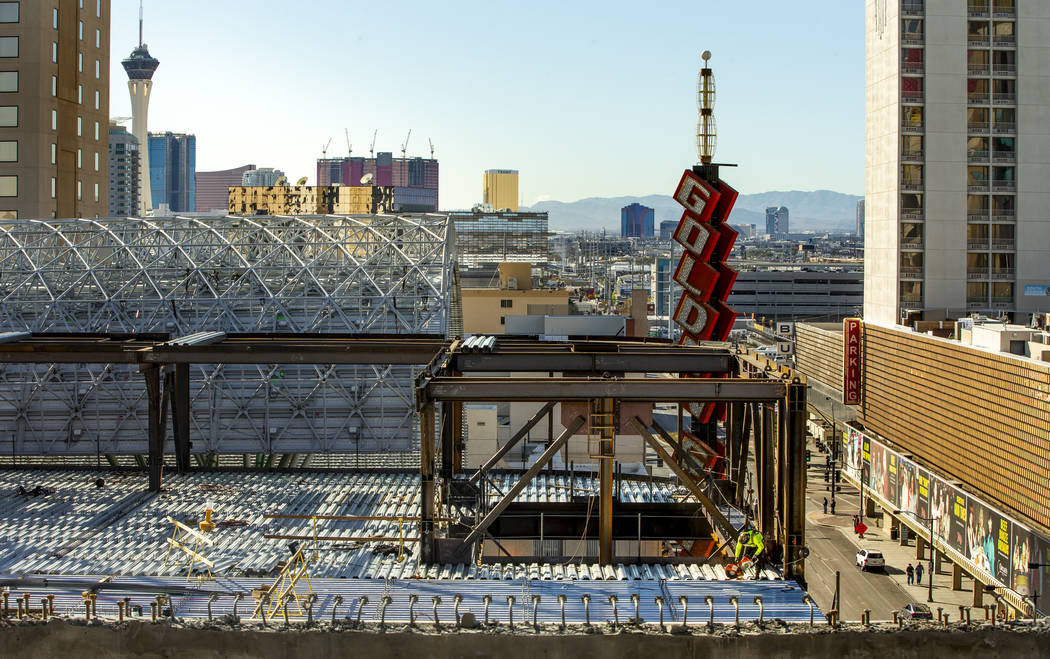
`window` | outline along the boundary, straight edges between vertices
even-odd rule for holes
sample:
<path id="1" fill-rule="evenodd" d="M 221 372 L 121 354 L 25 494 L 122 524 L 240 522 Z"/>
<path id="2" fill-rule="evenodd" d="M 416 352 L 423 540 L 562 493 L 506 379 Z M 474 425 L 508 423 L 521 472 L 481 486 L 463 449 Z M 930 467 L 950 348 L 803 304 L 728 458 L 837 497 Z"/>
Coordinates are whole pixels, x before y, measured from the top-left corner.
<path id="1" fill-rule="evenodd" d="M 967 195 L 967 211 L 969 215 L 987 215 L 989 207 L 989 198 L 985 195 Z"/>
<path id="2" fill-rule="evenodd" d="M 902 183 L 905 185 L 923 185 L 923 166 L 919 165 L 902 165 Z"/>
<path id="3" fill-rule="evenodd" d="M 0 57 L 11 58 L 18 57 L 19 48 L 18 47 L 18 36 L 6 36 L 4 37 L 0 37 Z"/>
<path id="4" fill-rule="evenodd" d="M 18 141 L 0 141 L 0 161 L 5 162 L 17 162 L 18 156 Z"/>
<path id="5" fill-rule="evenodd" d="M 96 172 L 100 171 L 100 154 L 96 151 L 94 154 L 94 168 Z"/>
<path id="6" fill-rule="evenodd" d="M 18 126 L 18 106 L 0 106 L 0 126 L 7 127 L 14 127 Z"/>
<path id="7" fill-rule="evenodd" d="M 973 281 L 967 283 L 967 299 L 971 302 L 985 302 L 988 295 L 988 282 L 971 282 Z"/>
<path id="8" fill-rule="evenodd" d="M 94 138 L 97 142 L 100 138 L 100 125 L 98 121 L 94 122 Z"/>
<path id="9" fill-rule="evenodd" d="M 0 211 L 0 220 L 12 220 L 17 219 L 17 211 L 13 210 L 7 210 L 5 211 Z"/>
<path id="10" fill-rule="evenodd" d="M 57 110 L 51 109 L 51 130 L 57 130 Z"/>
<path id="11" fill-rule="evenodd" d="M 93 190 L 94 202 L 99 202 L 100 200 L 99 184 L 95 183 L 93 187 L 94 189 Z"/>
<path id="12" fill-rule="evenodd" d="M 500 323 L 501 325 L 505 325 L 505 316 L 500 316 Z"/>
<path id="13" fill-rule="evenodd" d="M 18 92 L 18 72 L 0 72 L 0 92 Z"/>
<path id="14" fill-rule="evenodd" d="M 51 165 L 57 164 L 57 144 L 53 143 L 51 145 Z"/>
<path id="15" fill-rule="evenodd" d="M 83 55 L 82 53 L 78 53 L 77 60 L 77 64 L 78 72 L 82 73 L 83 71 Z"/>
<path id="16" fill-rule="evenodd" d="M 50 181 L 50 185 L 51 197 L 53 199 L 57 197 L 57 183 L 55 177 L 51 177 Z"/>
<path id="17" fill-rule="evenodd" d="M 94 110 L 100 110 L 100 91 L 95 89 L 94 94 Z"/>
<path id="18" fill-rule="evenodd" d="M 83 167 L 82 166 L 82 149 L 77 149 L 76 158 L 76 165 L 78 169 Z"/>
<path id="19" fill-rule="evenodd" d="M 14 175 L 9 175 L 7 176 L 0 176 L 0 197 L 15 197 L 18 193 L 18 178 Z"/>
<path id="20" fill-rule="evenodd" d="M 967 141 L 967 153 L 969 158 L 983 159 L 987 159 L 989 148 L 989 139 L 986 137 L 969 137 Z"/>
<path id="21" fill-rule="evenodd" d="M 79 21 L 78 24 L 78 39 L 82 41 L 83 39 L 83 32 L 84 34 L 83 25 L 83 21 Z"/>
<path id="22" fill-rule="evenodd" d="M 96 0 L 96 16 L 97 18 L 101 18 L 102 11 L 102 0 Z"/>
<path id="23" fill-rule="evenodd" d="M 57 97 L 57 76 L 51 76 L 51 91 L 52 97 Z"/>
<path id="24" fill-rule="evenodd" d="M 52 28 L 58 30 L 58 8 L 53 8 L 52 15 Z"/>
<path id="25" fill-rule="evenodd" d="M 82 124 L 83 122 L 82 117 L 77 117 L 77 135 L 78 137 L 82 137 Z"/>
<path id="26" fill-rule="evenodd" d="M 904 106 L 902 112 L 902 119 L 905 126 L 912 127 L 923 127 L 923 108 L 919 106 Z"/>
<path id="27" fill-rule="evenodd" d="M 989 112 L 987 108 L 967 108 L 967 116 L 968 126 L 972 128 L 982 128 L 986 130 L 988 129 Z"/>
<path id="28" fill-rule="evenodd" d="M 83 104 L 83 86 L 79 84 L 77 86 L 77 103 L 79 104 Z"/>
<path id="29" fill-rule="evenodd" d="M 96 59 L 95 62 L 95 75 L 96 79 L 100 79 L 100 75 L 101 69 L 100 64 L 100 60 Z"/>
<path id="30" fill-rule="evenodd" d="M 968 22 L 968 39 L 971 41 L 983 42 L 988 40 L 989 36 L 989 23 L 986 21 L 976 21 L 972 20 Z"/>
<path id="31" fill-rule="evenodd" d="M 906 19 L 902 21 L 902 38 L 905 42 L 910 41 L 916 41 L 920 42 L 924 39 L 923 19 Z"/>
<path id="32" fill-rule="evenodd" d="M 101 33 L 99 29 L 95 29 L 95 46 L 97 49 L 101 48 Z"/>
<path id="33" fill-rule="evenodd" d="M 57 63 L 57 42 L 52 42 L 51 55 L 51 59 L 52 63 Z"/>
<path id="34" fill-rule="evenodd" d="M 79 179 L 76 183 L 76 198 L 78 201 L 82 200 L 82 183 Z"/>
<path id="35" fill-rule="evenodd" d="M 501 308 L 512 308 L 513 306 L 513 300 L 511 299 L 501 299 L 500 304 Z"/>
<path id="36" fill-rule="evenodd" d="M 0 2 L 0 23 L 15 23 L 19 22 L 19 2 Z"/>
<path id="37" fill-rule="evenodd" d="M 968 166 L 968 185 L 975 186 L 982 186 L 987 184 L 988 178 L 988 166 Z"/>

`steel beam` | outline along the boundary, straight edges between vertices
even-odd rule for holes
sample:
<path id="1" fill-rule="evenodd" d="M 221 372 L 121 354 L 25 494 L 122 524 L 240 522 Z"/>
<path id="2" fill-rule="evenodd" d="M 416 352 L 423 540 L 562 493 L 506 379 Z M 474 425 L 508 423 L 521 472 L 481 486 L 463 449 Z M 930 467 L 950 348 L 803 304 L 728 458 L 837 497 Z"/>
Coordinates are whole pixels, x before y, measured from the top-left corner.
<path id="1" fill-rule="evenodd" d="M 609 565 L 614 562 L 613 522 L 613 472 L 615 448 L 615 434 L 612 427 L 601 427 L 600 434 L 598 466 L 599 470 L 599 564 Z M 599 408 L 596 411 L 602 418 L 612 420 L 614 411 L 614 401 L 610 399 L 602 399 L 591 403 Z M 592 435 L 594 430 L 592 417 Z"/>
<path id="2" fill-rule="evenodd" d="M 694 402 L 764 401 L 774 402 L 786 396 L 786 382 L 740 379 L 735 380 L 690 378 L 629 379 L 546 378 L 437 377 L 424 382 L 422 386 L 424 399 L 434 401 L 513 401 L 588 400 L 599 398 L 613 398 L 620 401 L 661 402 L 684 400 Z"/>
<path id="3" fill-rule="evenodd" d="M 463 372 L 539 372 L 646 373 L 730 373 L 733 357 L 726 351 L 699 352 L 668 346 L 668 350 L 647 352 L 603 352 L 533 351 L 482 353 L 458 353 L 453 356 L 452 369 Z"/>
<path id="4" fill-rule="evenodd" d="M 504 446 L 499 448 L 495 454 L 491 457 L 470 477 L 469 482 L 476 485 L 484 473 L 491 469 L 524 438 L 533 427 L 548 413 L 552 411 L 556 403 L 554 402 L 547 402 L 544 406 L 539 409 L 510 439 Z"/>
<path id="5" fill-rule="evenodd" d="M 713 520 L 713 525 L 722 536 L 723 543 L 736 537 L 737 531 L 721 511 L 681 466 L 673 459 L 648 430 L 640 418 L 635 417 L 630 421 L 636 430 L 678 477 L 682 483 L 697 499 Z"/>
<path id="6" fill-rule="evenodd" d="M 564 444 L 585 424 L 585 419 L 581 416 L 577 416 L 564 431 L 543 453 L 529 469 L 492 508 L 489 512 L 469 534 L 463 541 L 460 551 L 477 541 L 491 524 L 535 477 Z"/>
<path id="7" fill-rule="evenodd" d="M 172 420 L 177 470 L 181 475 L 190 469 L 190 377 L 188 364 L 179 364 L 174 366 L 174 391 L 171 397 L 172 409 Z"/>
<path id="8" fill-rule="evenodd" d="M 787 546 L 784 554 L 793 554 L 805 545 L 805 510 L 806 476 L 805 453 L 806 387 L 805 383 L 792 383 L 789 388 L 787 404 L 788 412 L 787 428 L 789 484 L 785 505 L 788 511 L 787 518 Z M 786 578 L 792 578 L 805 583 L 805 561 L 797 556 L 792 556 L 792 562 L 786 566 L 784 574 Z"/>
<path id="9" fill-rule="evenodd" d="M 434 410 L 433 405 L 425 405 L 420 413 L 421 429 L 421 453 L 420 457 L 421 475 L 421 512 L 420 535 L 422 539 L 420 554 L 420 558 L 423 563 L 431 563 L 434 556 L 434 529 L 435 507 L 434 475 L 435 470 L 434 431 Z"/>

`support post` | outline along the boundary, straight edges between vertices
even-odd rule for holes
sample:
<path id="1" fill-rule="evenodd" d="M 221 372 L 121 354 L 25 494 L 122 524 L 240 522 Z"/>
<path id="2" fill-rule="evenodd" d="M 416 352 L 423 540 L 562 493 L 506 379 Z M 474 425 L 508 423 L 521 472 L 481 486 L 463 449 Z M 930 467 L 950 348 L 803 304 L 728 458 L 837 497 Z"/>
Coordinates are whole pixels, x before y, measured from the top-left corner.
<path id="1" fill-rule="evenodd" d="M 963 569 L 959 564 L 953 563 L 952 568 L 952 589 L 955 591 L 959 591 L 963 590 L 962 585 Z"/>
<path id="2" fill-rule="evenodd" d="M 613 564 L 614 548 L 612 528 L 613 510 L 613 483 L 614 451 L 615 433 L 611 425 L 600 428 L 601 440 L 599 444 L 600 449 L 599 468 L 599 563 L 603 565 Z M 604 419 L 612 419 L 614 403 L 612 399 L 600 399 L 593 402 L 598 408 L 596 412 Z"/>
<path id="3" fill-rule="evenodd" d="M 786 463 L 787 479 L 784 498 L 782 506 L 785 510 L 784 578 L 792 578 L 804 583 L 805 577 L 805 560 L 796 560 L 795 551 L 805 545 L 805 515 L 806 469 L 805 458 L 806 386 L 800 382 L 794 382 L 789 385 L 786 403 L 786 420 L 783 426 L 788 432 L 782 441 L 786 444 Z"/>
<path id="4" fill-rule="evenodd" d="M 152 364 L 140 366 L 145 380 L 148 403 L 148 486 L 150 492 L 159 492 L 161 488 L 163 463 L 164 428 L 162 421 L 162 397 L 159 365 Z"/>
<path id="5" fill-rule="evenodd" d="M 927 543 L 925 539 L 920 535 L 916 535 L 916 560 L 923 560 L 925 557 L 925 550 Z"/>
<path id="6" fill-rule="evenodd" d="M 421 510 L 420 533 L 420 559 L 425 564 L 433 563 L 434 551 L 435 483 L 434 479 L 436 466 L 435 462 L 436 458 L 434 448 L 434 408 L 432 403 L 427 403 L 420 412 L 421 430 Z"/>
<path id="7" fill-rule="evenodd" d="M 773 405 L 762 403 L 760 408 L 762 419 L 760 436 L 761 454 L 756 456 L 756 469 L 758 473 L 758 501 L 759 505 L 758 522 L 760 531 L 765 535 L 772 536 L 776 530 L 774 526 L 774 495 L 776 487 L 774 436 L 777 425 L 775 421 L 775 410 Z"/>
<path id="8" fill-rule="evenodd" d="M 174 365 L 174 391 L 171 397 L 172 426 L 174 439 L 177 471 L 180 474 L 186 473 L 190 468 L 190 441 L 189 437 L 190 423 L 190 392 L 189 364 L 181 364 Z"/>
<path id="9" fill-rule="evenodd" d="M 976 608 L 984 606 L 983 605 L 984 586 L 976 577 L 973 581 L 973 593 L 972 606 Z"/>

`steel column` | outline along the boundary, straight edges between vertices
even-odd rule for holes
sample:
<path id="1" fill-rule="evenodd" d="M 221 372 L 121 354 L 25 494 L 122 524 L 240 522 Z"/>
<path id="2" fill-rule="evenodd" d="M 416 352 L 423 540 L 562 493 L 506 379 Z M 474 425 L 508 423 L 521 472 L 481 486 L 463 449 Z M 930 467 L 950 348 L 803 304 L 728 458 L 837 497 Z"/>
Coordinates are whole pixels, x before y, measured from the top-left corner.
<path id="1" fill-rule="evenodd" d="M 174 390 L 171 396 L 172 424 L 177 470 L 181 475 L 190 469 L 190 397 L 189 393 L 190 387 L 189 364 L 176 364 L 174 368 Z"/>
<path id="2" fill-rule="evenodd" d="M 789 387 L 787 405 L 787 451 L 789 478 L 787 496 L 784 502 L 787 512 L 785 556 L 791 555 L 791 564 L 785 566 L 784 576 L 805 583 L 805 561 L 795 555 L 805 544 L 806 468 L 805 461 L 806 383 L 793 382 Z"/>
<path id="3" fill-rule="evenodd" d="M 140 368 L 145 380 L 148 403 L 148 487 L 150 492 L 159 492 L 161 488 L 163 463 L 164 428 L 162 422 L 162 397 L 160 377 L 160 366 L 151 365 Z"/>
<path id="4" fill-rule="evenodd" d="M 776 433 L 775 412 L 773 405 L 759 403 L 761 414 L 761 425 L 759 440 L 756 444 L 756 469 L 758 476 L 757 481 L 759 511 L 758 518 L 759 527 L 764 535 L 775 535 L 774 498 L 776 491 L 776 480 L 775 463 L 776 459 L 774 439 Z"/>
<path id="5" fill-rule="evenodd" d="M 425 405 L 420 411 L 421 435 L 421 453 L 420 457 L 421 479 L 421 487 L 420 558 L 423 563 L 432 563 L 434 556 L 434 529 L 435 507 L 434 474 L 435 470 L 434 431 L 434 410 L 433 405 Z"/>

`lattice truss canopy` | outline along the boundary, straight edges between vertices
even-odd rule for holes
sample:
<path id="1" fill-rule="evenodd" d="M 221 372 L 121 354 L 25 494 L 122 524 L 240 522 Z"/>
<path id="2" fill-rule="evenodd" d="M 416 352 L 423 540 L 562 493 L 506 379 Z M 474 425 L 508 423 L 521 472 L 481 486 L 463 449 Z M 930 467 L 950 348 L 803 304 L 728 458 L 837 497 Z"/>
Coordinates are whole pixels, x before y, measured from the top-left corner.
<path id="1" fill-rule="evenodd" d="M 410 333 L 447 334 L 454 235 L 444 214 L 347 216 L 170 218 L 83 220 L 21 220 L 0 225 L 0 326 L 6 331 L 94 332 L 168 332 L 173 338 L 204 330 L 235 332 Z M 415 450 L 419 425 L 414 423 L 413 374 L 411 366 L 273 366 L 200 365 L 193 368 L 191 435 L 194 453 L 344 453 Z M 147 452 L 147 401 L 142 377 L 131 367 L 120 365 L 43 366 L 0 364 L 0 451 L 9 454 L 137 454 Z"/>

